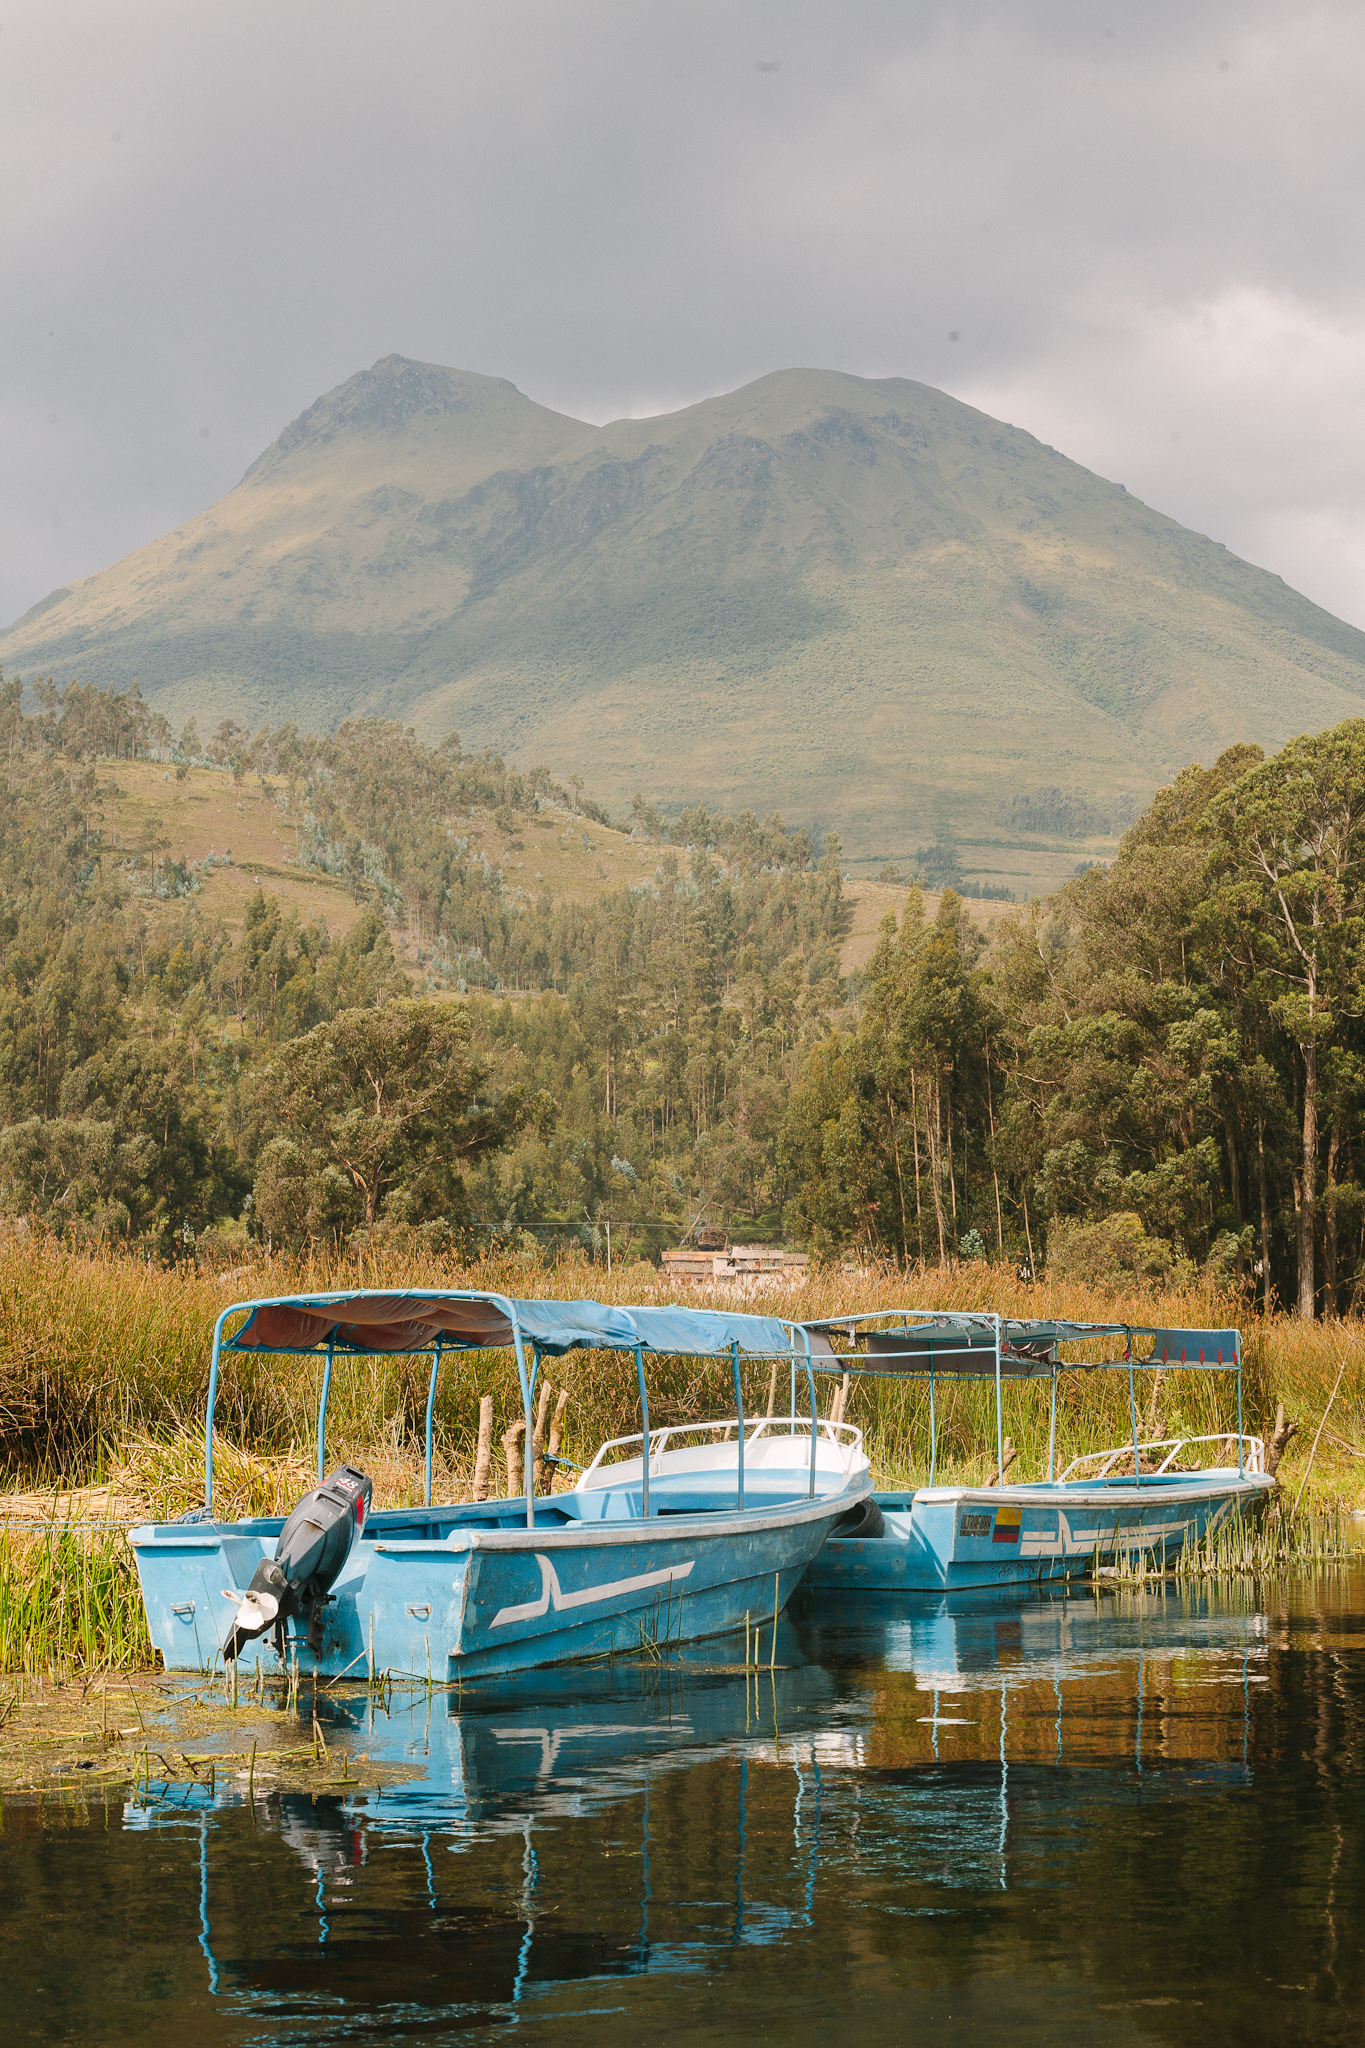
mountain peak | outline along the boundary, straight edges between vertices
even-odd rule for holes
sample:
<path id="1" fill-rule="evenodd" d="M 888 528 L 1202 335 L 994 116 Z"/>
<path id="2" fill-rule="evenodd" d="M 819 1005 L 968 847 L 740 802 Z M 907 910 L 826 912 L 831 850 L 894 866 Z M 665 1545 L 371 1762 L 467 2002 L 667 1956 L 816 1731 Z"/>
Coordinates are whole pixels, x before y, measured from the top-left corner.
<path id="1" fill-rule="evenodd" d="M 1269 747 L 1359 713 L 1365 694 L 1365 635 L 1034 439 L 925 384 L 793 367 L 666 416 L 591 426 L 540 406 L 506 380 L 390 354 L 327 393 L 290 424 L 235 491 L 167 537 L 35 609 L 0 638 L 4 668 L 140 684 L 167 714 L 328 727 L 367 711 L 589 777 L 599 798 L 745 807 L 836 827 L 850 853 L 904 861 L 941 833 L 999 847 L 1071 792 L 1088 818 L 1116 820 L 1183 764 L 1247 739 Z"/>
<path id="2" fill-rule="evenodd" d="M 510 381 L 425 363 L 395 353 L 385 356 L 311 403 L 282 433 L 247 472 L 249 478 L 274 468 L 276 462 L 302 449 L 320 446 L 344 434 L 398 436 L 417 421 L 475 412 L 533 406 Z"/>

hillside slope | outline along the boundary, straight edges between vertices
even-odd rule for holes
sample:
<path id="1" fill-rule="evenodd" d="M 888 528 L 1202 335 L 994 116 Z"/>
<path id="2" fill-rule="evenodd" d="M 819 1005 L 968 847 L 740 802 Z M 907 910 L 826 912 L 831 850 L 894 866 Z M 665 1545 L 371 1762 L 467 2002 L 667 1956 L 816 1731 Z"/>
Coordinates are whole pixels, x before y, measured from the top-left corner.
<path id="1" fill-rule="evenodd" d="M 299 859 L 297 820 L 290 822 L 269 784 L 239 785 L 228 768 L 194 768 L 177 780 L 157 761 L 120 762 L 100 791 L 99 823 L 124 860 L 147 867 L 155 860 L 182 864 L 196 872 L 196 907 L 202 916 L 240 933 L 251 900 L 260 889 L 303 921 L 321 917 L 334 938 L 346 938 L 365 907 L 342 878 Z M 612 891 L 651 881 L 664 850 L 591 820 L 576 818 L 545 799 L 541 812 L 512 821 L 478 809 L 460 819 L 461 837 L 512 887 L 561 905 L 590 906 Z M 854 880 L 843 891 L 849 907 L 848 928 L 839 947 L 839 972 L 847 976 L 867 967 L 888 910 L 900 919 L 909 894 L 908 887 Z M 422 971 L 428 956 L 421 933 L 394 924 L 389 931 L 399 962 L 419 989 L 431 978 Z M 1003 901 L 970 904 L 970 917 L 987 929 L 1009 908 Z M 173 924 L 183 906 L 173 901 L 147 908 Z M 931 920 L 938 914 L 941 892 L 924 891 L 924 914 Z"/>
<path id="2" fill-rule="evenodd" d="M 44 601 L 0 638 L 6 669 L 140 685 L 172 719 L 294 720 L 320 729 L 362 709 L 587 776 L 603 798 L 746 805 L 837 826 L 850 852 L 902 858 L 937 834 L 1008 840 L 1012 798 L 1055 785 L 1079 788 L 1102 810 L 1143 795 L 1183 762 L 1248 737 L 1269 745 L 1358 713 L 1365 694 L 1365 634 L 1019 431 L 918 383 L 792 369 L 667 417 L 591 427 L 535 405 L 504 381 L 388 358 L 315 403 L 218 504 L 156 544 Z"/>
<path id="3" fill-rule="evenodd" d="M 319 865 L 300 844 L 300 813 L 283 800 L 281 778 L 256 777 L 238 782 L 228 768 L 198 766 L 175 778 L 159 761 L 120 761 L 105 768 L 93 816 L 128 873 L 144 881 L 139 900 L 151 924 L 179 924 L 185 901 L 151 896 L 145 879 L 157 865 L 177 864 L 194 875 L 193 903 L 198 916 L 235 934 L 241 931 L 251 899 L 261 890 L 302 921 L 322 919 L 335 939 L 347 936 L 375 892 L 355 893 L 344 878 Z M 613 892 L 651 882 L 665 850 L 589 819 L 546 796 L 537 812 L 514 815 L 475 805 L 457 818 L 462 845 L 473 862 L 482 863 L 510 899 L 586 908 Z M 419 968 L 430 959 L 430 948 L 417 920 L 396 918 L 390 902 L 390 936 L 400 963 L 424 985 Z M 899 910 L 907 891 L 869 888 L 883 916 L 887 901 Z"/>

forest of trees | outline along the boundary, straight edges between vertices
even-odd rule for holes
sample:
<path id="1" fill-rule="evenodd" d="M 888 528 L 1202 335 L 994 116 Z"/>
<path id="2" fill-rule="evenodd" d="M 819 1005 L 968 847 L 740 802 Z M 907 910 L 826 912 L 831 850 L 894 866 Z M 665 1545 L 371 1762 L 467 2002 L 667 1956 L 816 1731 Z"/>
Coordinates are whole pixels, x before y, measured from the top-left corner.
<path id="1" fill-rule="evenodd" d="M 832 1033 L 807 1061 L 779 1146 L 800 1187 L 793 1205 L 817 1242 L 867 1240 L 915 1257 L 941 1257 L 971 1229 L 982 1244 L 1062 1261 L 1119 1265 L 1157 1277 L 1179 1264 L 1212 1270 L 1304 1315 L 1350 1308 L 1362 1268 L 1363 916 L 1365 912 L 1365 720 L 1293 742 L 1268 763 L 1258 747 L 1232 748 L 1211 768 L 1187 768 L 1126 834 L 1118 858 L 996 924 L 989 950 L 950 894 L 929 926 L 913 901 L 898 930 L 888 923 L 861 990 L 856 1027 Z"/>
<path id="2" fill-rule="evenodd" d="M 837 840 L 696 806 L 669 823 L 640 796 L 622 827 L 658 849 L 651 877 L 578 906 L 529 896 L 468 831 L 479 814 L 514 832 L 539 810 L 604 822 L 602 808 L 532 772 L 367 719 L 319 739 L 293 729 L 174 733 L 137 695 L 0 685 L 8 800 L 0 824 L 0 1210 L 63 1231 L 117 1238 L 168 1258 L 250 1231 L 289 1243 L 399 1232 L 601 1242 L 652 1252 L 699 1225 L 897 1262 L 976 1257 L 1155 1281 L 1201 1269 L 1302 1315 L 1350 1310 L 1365 1279 L 1362 974 L 1365 927 L 1365 720 L 1294 742 L 1268 762 L 1251 746 L 1182 773 L 1129 828 L 1116 859 L 981 929 L 951 888 L 930 920 L 913 889 L 862 975 L 841 979 L 838 954 L 848 921 Z M 179 773 L 211 760 L 269 792 L 305 863 L 341 878 L 364 910 L 343 941 L 259 891 L 236 932 L 202 915 L 189 876 L 125 854 L 102 836 L 100 794 L 118 763 L 151 755 Z M 391 944 L 394 929 L 418 934 L 429 969 L 419 989 Z"/>

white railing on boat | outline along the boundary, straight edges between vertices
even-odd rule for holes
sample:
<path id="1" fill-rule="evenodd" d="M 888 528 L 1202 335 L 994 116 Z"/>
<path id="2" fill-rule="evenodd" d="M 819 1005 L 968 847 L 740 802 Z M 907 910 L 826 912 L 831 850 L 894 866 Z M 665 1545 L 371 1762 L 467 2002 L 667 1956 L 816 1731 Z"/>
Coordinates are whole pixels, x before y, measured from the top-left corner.
<path id="1" fill-rule="evenodd" d="M 649 1473 L 652 1478 L 659 1475 L 659 1460 L 672 1439 L 705 1434 L 725 1441 L 738 1426 L 738 1417 L 713 1421 L 663 1426 L 649 1429 Z M 811 1430 L 809 1418 L 778 1416 L 744 1420 L 744 1449 L 746 1461 L 752 1447 L 766 1436 L 770 1442 L 783 1435 L 795 1442 L 805 1458 L 809 1453 Z M 840 1474 L 846 1479 L 862 1449 L 862 1431 L 853 1425 L 817 1417 L 817 1440 L 835 1446 L 841 1453 Z M 603 1442 L 577 1483 L 585 1486 L 597 1472 L 607 1453 L 635 1447 L 637 1456 L 645 1440 L 643 1431 Z"/>
<path id="2" fill-rule="evenodd" d="M 1231 1452 L 1231 1463 L 1236 1464 L 1239 1439 L 1236 1432 L 1137 1442 L 1136 1449 L 1140 1477 L 1155 1477 L 1170 1471 L 1177 1457 L 1186 1449 L 1198 1445 L 1224 1446 Z M 1127 1461 L 1130 1469 L 1134 1459 L 1135 1447 L 1131 1439 L 1114 1449 L 1085 1454 L 1073 1460 L 1063 1472 L 1057 1483 L 1064 1484 L 1085 1467 L 1099 1463 L 1099 1470 L 1083 1474 L 1093 1481 L 1103 1480 Z M 1240 1439 L 1242 1447 L 1241 1466 L 1247 1473 L 1260 1474 L 1264 1469 L 1264 1443 L 1260 1438 L 1246 1435 Z M 1150 1453 L 1168 1452 L 1159 1464 L 1153 1464 Z"/>

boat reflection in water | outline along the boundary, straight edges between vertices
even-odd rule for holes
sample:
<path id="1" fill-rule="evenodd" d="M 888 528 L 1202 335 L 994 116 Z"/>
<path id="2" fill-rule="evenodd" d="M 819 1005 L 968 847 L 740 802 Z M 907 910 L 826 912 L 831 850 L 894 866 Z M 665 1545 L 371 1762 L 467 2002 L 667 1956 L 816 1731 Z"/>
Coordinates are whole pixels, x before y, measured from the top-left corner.
<path id="1" fill-rule="evenodd" d="M 774 1664 L 754 1670 L 701 1655 L 540 1672 L 463 1693 L 417 1690 L 385 1711 L 362 1693 L 330 1701 L 327 1740 L 355 1755 L 419 1764 L 412 1783 L 331 1798 L 260 1792 L 248 1814 L 242 1792 L 173 1789 L 124 1810 L 128 1828 L 198 1830 L 203 1962 L 213 1994 L 252 2011 L 400 2024 L 406 2015 L 456 2028 L 527 2007 L 550 2015 L 587 1980 L 707 1972 L 734 1948 L 791 1944 L 794 1959 L 835 1916 L 861 1904 L 879 1913 L 942 1914 L 949 1896 L 1056 1884 L 1066 1859 L 1091 1855 L 1115 1810 L 1217 1797 L 1250 1783 L 1252 1709 L 1268 1655 L 1265 1617 L 1167 1590 L 1048 1597 L 946 1596 L 906 1612 L 903 1600 L 854 1601 L 836 1625 L 813 1598 L 780 1627 Z M 244 1904 L 239 1862 L 268 1870 L 260 1910 Z"/>
<path id="2" fill-rule="evenodd" d="M 997 1594 L 947 1595 L 928 1602 L 873 1595 L 847 1604 L 836 1635 L 824 1626 L 825 1599 L 810 1594 L 800 1608 L 805 1646 L 812 1655 L 841 1653 L 875 1672 L 873 1705 L 856 1745 L 862 1841 L 880 1832 L 920 1874 L 956 1885 L 1010 1884 L 1010 1841 L 1021 1838 L 1031 1865 L 1039 1841 L 1062 1841 L 1080 1813 L 1223 1792 L 1249 1784 L 1252 1688 L 1264 1685 L 1268 1651 L 1266 1617 L 1253 1611 L 1231 1616 L 1202 1597 L 1167 1593 L 1045 1597 L 1026 1603 L 1004 1587 Z"/>

